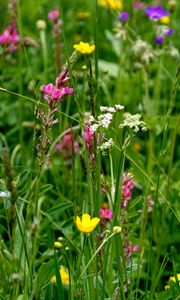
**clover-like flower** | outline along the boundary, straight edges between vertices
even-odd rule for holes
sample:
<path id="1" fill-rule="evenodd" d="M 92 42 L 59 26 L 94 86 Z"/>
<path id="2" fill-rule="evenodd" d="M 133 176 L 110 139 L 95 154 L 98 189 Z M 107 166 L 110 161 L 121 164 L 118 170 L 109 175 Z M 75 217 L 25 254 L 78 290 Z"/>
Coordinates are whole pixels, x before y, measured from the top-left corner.
<path id="1" fill-rule="evenodd" d="M 75 44 L 73 47 L 76 51 L 82 53 L 80 54 L 84 54 L 88 55 L 92 53 L 95 49 L 95 45 L 90 45 L 89 43 L 85 43 L 81 41 L 80 42 L 79 44 Z"/>
<path id="2" fill-rule="evenodd" d="M 79 230 L 80 231 L 87 234 L 93 231 L 100 221 L 100 220 L 101 219 L 96 217 L 91 219 L 90 215 L 86 213 L 82 215 L 82 218 L 81 218 L 78 216 L 75 217 L 75 223 L 77 227 Z"/>

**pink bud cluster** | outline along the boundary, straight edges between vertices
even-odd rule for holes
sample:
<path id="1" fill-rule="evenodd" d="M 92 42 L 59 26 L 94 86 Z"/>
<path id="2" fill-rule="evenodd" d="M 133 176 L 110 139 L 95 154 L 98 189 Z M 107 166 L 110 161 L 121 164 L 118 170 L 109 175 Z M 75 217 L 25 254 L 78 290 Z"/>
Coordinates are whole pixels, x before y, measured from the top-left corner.
<path id="1" fill-rule="evenodd" d="M 84 129 L 84 139 L 86 148 L 89 150 L 93 147 L 94 143 L 94 131 L 93 133 L 90 129 L 90 127 L 88 124 Z"/>
<path id="2" fill-rule="evenodd" d="M 121 189 L 122 199 L 121 206 L 122 208 L 126 208 L 127 202 L 128 201 L 131 199 L 131 191 L 134 187 L 134 182 L 132 174 L 128 173 L 124 173 L 123 175 L 122 182 L 122 191 Z"/>
<path id="3" fill-rule="evenodd" d="M 74 92 L 73 88 L 69 88 L 69 77 L 67 71 L 68 70 L 63 70 L 60 75 L 56 78 L 56 86 L 55 86 L 51 83 L 48 84 L 43 87 L 44 97 L 48 104 L 51 105 L 51 104 L 55 99 L 55 101 L 59 101 L 61 100 L 63 96 L 65 96 L 69 94 L 73 94 Z M 67 84 L 67 86 L 64 86 L 64 84 Z"/>
<path id="4" fill-rule="evenodd" d="M 62 154 L 65 159 L 71 158 L 74 151 L 74 154 L 77 154 L 78 152 L 78 143 L 75 139 L 74 141 L 74 136 L 72 132 L 70 132 L 65 134 L 63 140 L 60 140 L 56 145 L 56 150 Z"/>
<path id="5" fill-rule="evenodd" d="M 53 26 L 53 33 L 54 37 L 57 37 L 61 32 L 60 27 L 62 23 L 62 20 L 60 18 L 60 11 L 57 9 L 56 9 L 52 10 L 52 11 L 48 13 L 48 18 L 51 22 L 52 20 Z"/>
<path id="6" fill-rule="evenodd" d="M 113 218 L 113 213 L 110 209 L 106 209 L 102 208 L 100 210 L 100 219 L 104 219 L 109 220 Z"/>
<path id="7" fill-rule="evenodd" d="M 3 32 L 0 36 L 0 44 L 6 46 L 7 48 L 7 52 L 13 52 L 18 50 L 19 36 L 17 32 L 17 30 L 16 26 L 14 22 L 11 22 Z"/>

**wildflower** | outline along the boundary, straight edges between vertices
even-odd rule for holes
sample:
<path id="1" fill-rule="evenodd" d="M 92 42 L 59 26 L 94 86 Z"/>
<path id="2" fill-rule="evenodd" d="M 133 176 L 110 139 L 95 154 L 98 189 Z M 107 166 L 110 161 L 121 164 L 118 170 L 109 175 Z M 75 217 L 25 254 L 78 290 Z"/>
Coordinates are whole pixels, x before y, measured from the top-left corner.
<path id="1" fill-rule="evenodd" d="M 123 23 L 124 23 L 128 20 L 129 16 L 128 12 L 127 12 L 123 11 L 125 12 L 120 12 L 119 16 L 119 20 Z"/>
<path id="2" fill-rule="evenodd" d="M 98 4 L 101 6 L 106 7 L 112 10 L 122 10 L 123 6 L 123 5 L 121 0 L 99 0 Z"/>
<path id="3" fill-rule="evenodd" d="M 82 219 L 81 220 L 79 216 L 76 216 L 75 219 L 75 223 L 77 227 L 79 230 L 80 231 L 87 234 L 88 233 L 92 232 L 98 224 L 100 222 L 100 218 L 98 218 L 96 217 L 91 219 L 90 215 L 86 213 L 82 215 Z"/>
<path id="4" fill-rule="evenodd" d="M 56 100 L 58 101 L 61 100 L 62 97 L 69 94 L 71 94 L 75 91 L 71 88 L 65 87 L 63 87 L 59 89 L 51 83 L 48 83 L 50 84 L 44 86 L 43 88 L 44 96 L 45 99 L 50 105 L 51 101 Z"/>
<path id="5" fill-rule="evenodd" d="M 170 20 L 169 16 L 165 16 L 161 18 L 160 21 L 161 23 L 165 25 L 169 25 L 170 21 Z"/>
<path id="6" fill-rule="evenodd" d="M 113 113 L 116 112 L 116 109 L 113 107 L 100 106 L 100 111 L 104 113 L 107 112 Z"/>
<path id="7" fill-rule="evenodd" d="M 152 49 L 151 45 L 144 41 L 140 39 L 136 40 L 132 49 L 132 53 L 133 52 L 135 56 L 140 57 L 141 61 L 146 64 L 148 65 L 150 61 L 154 56 L 154 53 Z"/>
<path id="8" fill-rule="evenodd" d="M 57 21 L 59 19 L 60 13 L 58 9 L 56 9 L 48 13 L 48 19 L 54 22 L 55 21 Z"/>
<path id="9" fill-rule="evenodd" d="M 163 17 L 167 16 L 169 13 L 169 11 L 164 11 L 162 7 L 163 6 L 152 6 L 148 7 L 145 11 L 145 13 L 150 19 L 155 21 L 161 19 Z"/>
<path id="10" fill-rule="evenodd" d="M 141 119 L 141 115 L 138 114 L 132 115 L 128 113 L 126 114 L 125 115 L 125 119 L 124 119 L 122 124 L 119 125 L 119 129 L 120 128 L 128 127 L 133 129 L 135 131 L 133 132 L 138 132 L 141 128 L 143 132 L 147 130 L 144 122 L 139 119 Z"/>
<path id="11" fill-rule="evenodd" d="M 174 31 L 172 28 L 168 28 L 165 33 L 167 34 L 165 35 L 171 36 Z"/>
<path id="12" fill-rule="evenodd" d="M 109 209 L 105 209 L 101 208 L 100 211 L 100 219 L 104 219 L 109 220 L 113 218 L 113 212 Z"/>
<path id="13" fill-rule="evenodd" d="M 121 207 L 124 208 L 126 207 L 127 203 L 131 198 L 131 191 L 134 187 L 134 182 L 132 174 L 128 173 L 123 173 L 122 184 L 121 194 L 122 196 Z"/>
<path id="14" fill-rule="evenodd" d="M 84 139 L 86 147 L 88 150 L 93 147 L 94 143 L 94 132 L 90 130 L 90 126 L 89 125 L 85 127 L 84 132 Z"/>
<path id="15" fill-rule="evenodd" d="M 108 128 L 112 120 L 113 116 L 113 114 L 111 113 L 104 113 L 106 114 L 102 114 L 98 116 L 98 121 L 99 121 L 101 126 L 105 128 Z"/>
<path id="16" fill-rule="evenodd" d="M 114 142 L 112 138 L 110 138 L 110 139 L 102 144 L 99 148 L 102 152 L 103 155 L 107 154 L 105 152 L 106 150 L 110 150 L 114 145 Z"/>
<path id="17" fill-rule="evenodd" d="M 179 273 L 177 274 L 175 275 L 177 276 L 170 276 L 169 280 L 175 283 L 178 281 L 180 287 L 180 273 Z M 170 288 L 170 285 L 166 285 L 165 288 L 166 289 Z"/>
<path id="18" fill-rule="evenodd" d="M 6 52 L 10 53 L 18 50 L 19 36 L 17 32 L 17 29 L 15 24 L 14 21 L 12 21 L 3 32 L 0 36 L 0 45 L 6 46 Z"/>
<path id="19" fill-rule="evenodd" d="M 139 250 L 139 245 L 135 245 L 133 248 L 134 253 L 135 252 L 138 252 Z"/>
<path id="20" fill-rule="evenodd" d="M 73 139 L 75 138 L 72 132 L 69 132 L 65 134 L 63 140 L 58 142 L 56 145 L 56 150 L 62 154 L 65 159 L 72 157 L 73 151 L 75 155 L 76 154 L 78 153 L 78 142 L 75 140 Z"/>
<path id="21" fill-rule="evenodd" d="M 54 244 L 54 248 L 58 249 L 62 248 L 62 243 L 58 241 L 55 241 Z"/>
<path id="22" fill-rule="evenodd" d="M 81 41 L 80 42 L 79 44 L 75 44 L 73 47 L 74 49 L 82 54 L 84 54 L 88 55 L 92 53 L 95 49 L 95 45 L 90 45 L 89 43 L 85 43 Z"/>
<path id="23" fill-rule="evenodd" d="M 179 283 L 180 286 L 180 273 L 177 273 L 179 274 L 175 274 L 177 275 L 175 276 L 170 276 L 169 280 L 175 282 L 176 282 L 176 278 L 177 276 L 177 279 Z"/>
<path id="24" fill-rule="evenodd" d="M 61 280 L 63 285 L 69 285 L 69 274 L 65 267 L 61 266 L 59 270 L 61 278 Z M 57 279 L 55 275 L 51 278 L 51 280 L 52 284 L 56 285 L 57 281 Z"/>
<path id="25" fill-rule="evenodd" d="M 158 36 L 160 37 L 156 37 L 155 40 L 156 44 L 162 44 L 164 40 L 164 37 L 162 36 Z"/>

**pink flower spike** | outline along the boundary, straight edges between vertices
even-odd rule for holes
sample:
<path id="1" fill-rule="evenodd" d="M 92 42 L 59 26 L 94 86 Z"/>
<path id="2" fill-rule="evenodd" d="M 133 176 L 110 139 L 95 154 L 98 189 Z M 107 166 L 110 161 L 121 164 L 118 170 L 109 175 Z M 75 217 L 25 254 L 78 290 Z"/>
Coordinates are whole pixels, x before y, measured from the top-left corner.
<path id="1" fill-rule="evenodd" d="M 56 21 L 59 19 L 60 13 L 58 9 L 54 9 L 56 10 L 52 10 L 52 11 L 48 13 L 48 19 L 55 22 Z"/>
<path id="2" fill-rule="evenodd" d="M 86 126 L 84 129 L 84 138 L 85 144 L 87 149 L 89 149 L 93 146 L 94 142 L 94 133 L 91 131 L 90 130 L 89 126 Z"/>

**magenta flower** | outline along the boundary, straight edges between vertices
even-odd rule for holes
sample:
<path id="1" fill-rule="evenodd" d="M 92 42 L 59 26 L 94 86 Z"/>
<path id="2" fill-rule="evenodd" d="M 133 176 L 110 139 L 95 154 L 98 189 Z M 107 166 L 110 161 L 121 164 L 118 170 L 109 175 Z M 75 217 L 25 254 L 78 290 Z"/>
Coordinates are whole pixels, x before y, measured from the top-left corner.
<path id="1" fill-rule="evenodd" d="M 101 208 L 100 211 L 100 219 L 104 219 L 109 220 L 113 218 L 113 212 L 109 209 L 105 209 Z"/>
<path id="2" fill-rule="evenodd" d="M 75 137 L 72 132 L 70 132 L 65 134 L 63 139 L 59 141 L 56 145 L 56 150 L 60 153 L 62 154 L 65 159 L 71 158 L 74 151 L 74 154 L 77 154 L 78 152 L 78 143 L 75 139 Z"/>
<path id="3" fill-rule="evenodd" d="M 120 12 L 119 15 L 119 20 L 123 23 L 124 23 L 128 20 L 129 16 L 128 12 L 127 12 L 123 11 L 125 12 Z"/>
<path id="4" fill-rule="evenodd" d="M 58 89 L 58 88 L 51 83 L 48 83 L 50 84 L 44 86 L 43 88 L 44 96 L 45 99 L 48 103 L 49 105 L 53 100 L 57 100 L 57 101 L 61 100 L 62 97 L 69 94 L 73 94 L 74 90 L 72 88 L 64 87 Z"/>
<path id="5" fill-rule="evenodd" d="M 156 21 L 162 18 L 163 17 L 167 16 L 170 12 L 168 11 L 164 11 L 162 7 L 163 6 L 152 6 L 148 7 L 145 11 L 145 14 L 152 20 Z"/>
<path id="6" fill-rule="evenodd" d="M 84 139 L 86 147 L 88 150 L 92 148 L 94 144 L 94 133 L 91 131 L 90 130 L 89 126 L 86 126 L 84 129 Z"/>
<path id="7" fill-rule="evenodd" d="M 13 52 L 17 50 L 17 45 L 19 41 L 19 35 L 18 35 L 16 26 L 12 21 L 3 32 L 0 36 L 0 44 L 3 45 L 10 46 L 10 52 Z"/>
<path id="8" fill-rule="evenodd" d="M 126 207 L 127 203 L 127 201 L 131 199 L 131 191 L 134 187 L 134 183 L 133 176 L 129 173 L 125 173 L 123 174 L 122 183 L 122 187 L 121 191 L 122 197 L 121 207 L 124 208 Z"/>
<path id="9" fill-rule="evenodd" d="M 139 250 L 139 245 L 135 245 L 133 248 L 134 253 L 135 252 L 138 252 Z"/>
<path id="10" fill-rule="evenodd" d="M 59 19 L 60 13 L 58 9 L 54 9 L 56 10 L 52 10 L 52 11 L 48 13 L 48 19 L 54 22 L 55 22 Z"/>

